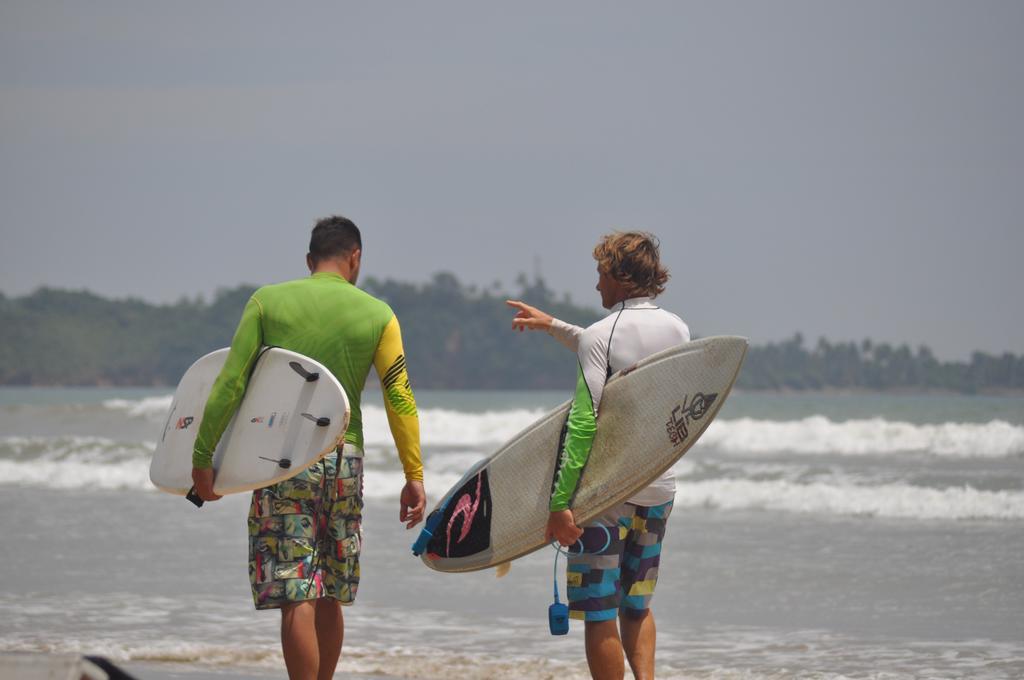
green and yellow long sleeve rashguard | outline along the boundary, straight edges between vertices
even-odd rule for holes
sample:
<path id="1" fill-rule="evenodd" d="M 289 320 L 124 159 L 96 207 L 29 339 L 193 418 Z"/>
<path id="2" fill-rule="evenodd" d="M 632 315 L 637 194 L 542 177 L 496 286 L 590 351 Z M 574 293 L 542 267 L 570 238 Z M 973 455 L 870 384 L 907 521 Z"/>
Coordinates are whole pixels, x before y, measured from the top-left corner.
<path id="1" fill-rule="evenodd" d="M 329 369 L 342 385 L 349 399 L 351 415 L 344 441 L 361 449 L 363 445 L 361 394 L 371 367 L 375 367 L 381 382 L 388 421 L 407 480 L 423 480 L 417 409 L 409 381 L 398 319 L 389 306 L 353 285 L 338 274 L 320 272 L 307 278 L 262 287 L 253 294 L 245 307 L 225 364 L 211 390 L 194 446 L 193 465 L 200 469 L 212 467 L 212 454 L 243 397 L 252 367 L 261 349 L 266 346 L 280 347 L 311 357 Z"/>

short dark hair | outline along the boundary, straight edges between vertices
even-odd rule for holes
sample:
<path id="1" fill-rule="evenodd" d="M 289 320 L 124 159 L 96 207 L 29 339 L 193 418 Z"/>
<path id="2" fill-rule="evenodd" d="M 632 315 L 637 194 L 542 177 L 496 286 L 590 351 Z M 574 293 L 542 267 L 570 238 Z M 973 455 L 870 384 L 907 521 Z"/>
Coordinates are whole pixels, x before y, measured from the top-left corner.
<path id="1" fill-rule="evenodd" d="M 362 249 L 360 229 L 348 218 L 338 215 L 334 215 L 318 220 L 312 230 L 309 248 L 309 255 L 315 264 L 322 260 L 350 254 L 354 249 Z"/>

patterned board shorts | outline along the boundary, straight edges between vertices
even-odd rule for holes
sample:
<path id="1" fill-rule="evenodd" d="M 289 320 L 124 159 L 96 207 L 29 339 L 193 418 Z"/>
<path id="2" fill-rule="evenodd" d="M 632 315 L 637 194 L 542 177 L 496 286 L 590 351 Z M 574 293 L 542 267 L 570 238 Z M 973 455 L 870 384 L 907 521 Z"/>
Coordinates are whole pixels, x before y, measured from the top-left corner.
<path id="1" fill-rule="evenodd" d="M 249 534 L 249 574 L 256 609 L 277 608 L 284 604 L 331 597 L 346 605 L 354 603 L 359 581 L 359 557 L 362 537 L 361 529 L 363 453 L 349 446 L 342 454 L 340 448 L 295 477 L 253 492 L 248 522 Z"/>
<path id="2" fill-rule="evenodd" d="M 624 503 L 610 509 L 585 527 L 581 538 L 585 552 L 568 558 L 567 577 L 567 590 L 571 617 L 588 621 L 602 621 L 614 619 L 618 613 L 635 618 L 641 616 L 647 611 L 656 586 L 662 543 L 672 506 L 672 501 L 661 505 L 648 507 Z"/>

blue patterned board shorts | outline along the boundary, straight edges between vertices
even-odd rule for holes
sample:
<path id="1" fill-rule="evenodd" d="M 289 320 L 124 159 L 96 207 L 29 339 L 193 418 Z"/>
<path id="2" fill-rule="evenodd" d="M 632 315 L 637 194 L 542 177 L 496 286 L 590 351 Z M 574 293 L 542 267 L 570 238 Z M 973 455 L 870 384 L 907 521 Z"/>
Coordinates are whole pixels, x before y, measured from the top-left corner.
<path id="1" fill-rule="evenodd" d="M 615 619 L 618 614 L 636 618 L 644 615 L 648 609 L 657 581 L 662 544 L 673 502 L 647 507 L 624 503 L 609 509 L 585 527 L 581 538 L 585 552 L 568 558 L 567 583 L 570 617 L 587 621 L 602 621 Z"/>
<path id="2" fill-rule="evenodd" d="M 355 601 L 359 580 L 359 558 L 362 538 L 361 525 L 363 466 L 362 452 L 349 448 L 342 453 L 341 448 L 293 478 L 254 491 L 248 520 L 249 536 L 249 571 L 255 608 L 269 610 L 285 604 L 330 597 L 348 606 Z"/>

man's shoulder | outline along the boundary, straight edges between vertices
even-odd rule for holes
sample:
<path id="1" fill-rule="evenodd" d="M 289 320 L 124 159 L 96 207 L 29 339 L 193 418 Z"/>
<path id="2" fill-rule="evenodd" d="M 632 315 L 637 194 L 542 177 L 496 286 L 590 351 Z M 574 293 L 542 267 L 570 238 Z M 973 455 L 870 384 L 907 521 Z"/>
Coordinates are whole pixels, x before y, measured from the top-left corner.
<path id="1" fill-rule="evenodd" d="M 309 291 L 317 290 L 320 294 L 324 294 L 344 300 L 350 304 L 358 304 L 364 306 L 367 311 L 372 311 L 391 316 L 393 312 L 386 302 L 351 284 L 332 286 L 326 289 L 318 285 L 315 278 L 307 277 L 266 285 L 258 288 L 252 296 L 262 303 L 271 300 L 283 300 L 296 295 L 302 295 Z"/>
<path id="2" fill-rule="evenodd" d="M 347 292 L 356 299 L 369 308 L 389 317 L 394 316 L 394 312 L 388 303 L 381 299 L 354 285 L 346 287 Z"/>
<path id="3" fill-rule="evenodd" d="M 296 279 L 268 284 L 261 286 L 254 291 L 253 296 L 259 299 L 265 299 L 274 297 L 278 295 L 286 293 L 301 286 L 310 279 Z"/>
<path id="4" fill-rule="evenodd" d="M 662 313 L 664 319 L 669 323 L 676 326 L 684 335 L 688 340 L 690 336 L 689 326 L 678 314 L 662 308 L 658 308 Z"/>
<path id="5" fill-rule="evenodd" d="M 583 329 L 583 335 L 592 335 L 597 332 L 606 327 L 610 328 L 611 324 L 614 320 L 614 314 L 610 314 L 596 321 Z"/>
<path id="6" fill-rule="evenodd" d="M 579 337 L 579 346 L 581 351 L 594 346 L 600 346 L 605 345 L 616 318 L 618 312 L 613 312 L 602 318 L 583 329 Z"/>
<path id="7" fill-rule="evenodd" d="M 689 338 L 689 328 L 679 315 L 658 306 L 651 305 L 641 308 L 627 309 L 614 309 L 604 317 L 584 329 L 579 338 L 580 348 L 605 347 L 612 334 L 616 324 L 620 322 L 620 315 L 623 311 L 627 314 L 645 314 L 645 318 L 659 327 L 674 327 L 682 337 Z M 628 325 L 637 318 L 622 317 L 621 322 Z"/>

